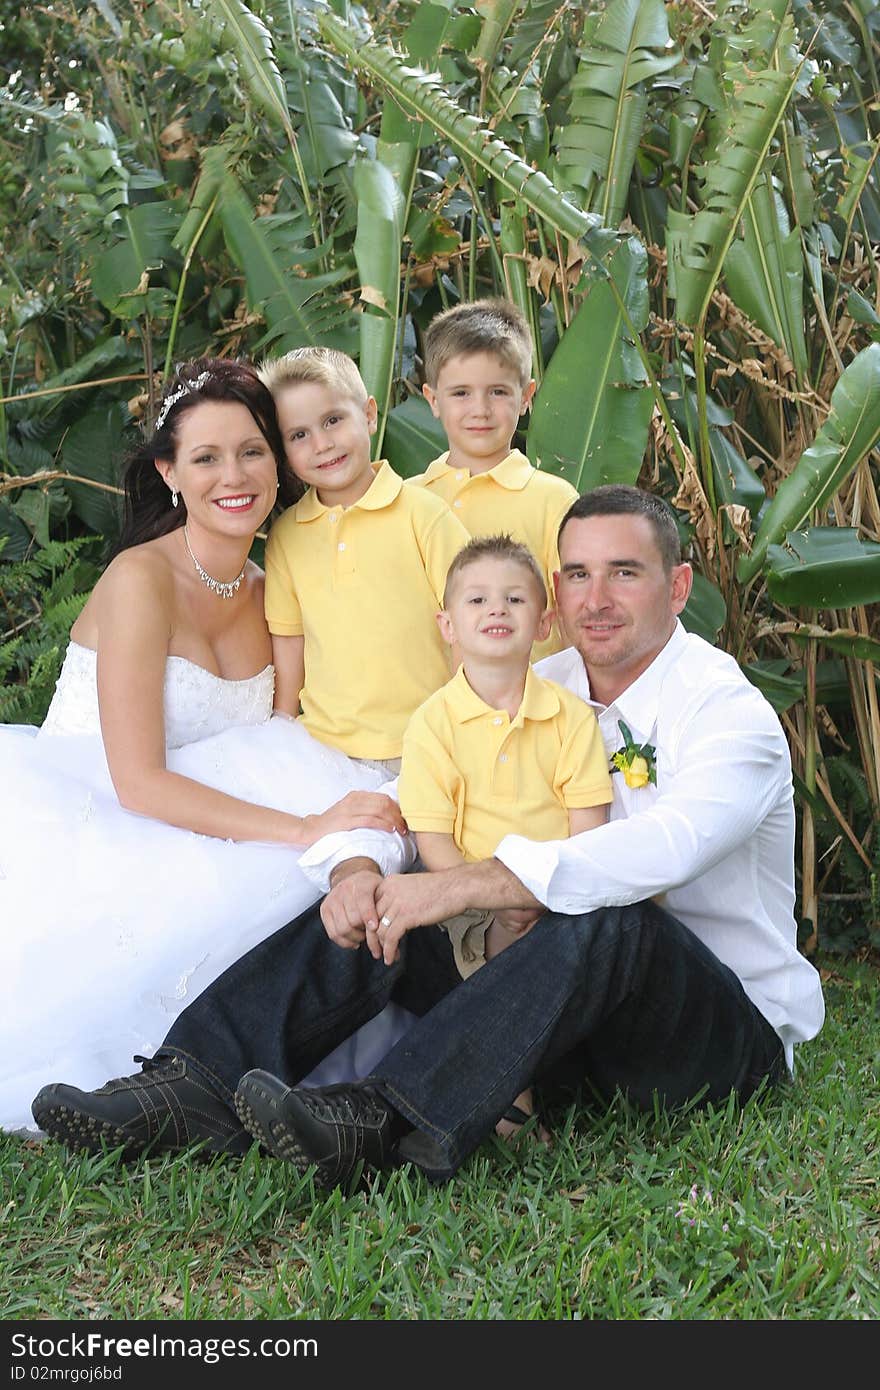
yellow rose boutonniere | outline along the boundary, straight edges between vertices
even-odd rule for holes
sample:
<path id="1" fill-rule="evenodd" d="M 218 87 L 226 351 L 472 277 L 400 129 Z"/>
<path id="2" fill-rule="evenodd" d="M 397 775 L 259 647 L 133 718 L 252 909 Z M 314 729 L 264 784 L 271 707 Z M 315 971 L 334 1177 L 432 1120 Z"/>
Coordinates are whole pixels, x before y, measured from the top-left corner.
<path id="1" fill-rule="evenodd" d="M 623 747 L 613 754 L 611 760 L 611 772 L 622 771 L 626 785 L 632 789 L 638 789 L 649 784 L 656 784 L 656 748 L 649 744 L 640 745 L 635 743 L 631 731 L 622 720 L 618 720 L 618 726 L 624 741 Z"/>

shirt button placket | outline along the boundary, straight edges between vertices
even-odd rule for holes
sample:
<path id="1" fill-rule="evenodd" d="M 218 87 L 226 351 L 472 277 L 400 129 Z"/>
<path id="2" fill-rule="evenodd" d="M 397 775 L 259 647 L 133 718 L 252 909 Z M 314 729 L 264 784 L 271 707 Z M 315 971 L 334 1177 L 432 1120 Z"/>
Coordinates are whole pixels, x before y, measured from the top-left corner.
<path id="1" fill-rule="evenodd" d="M 495 767 L 495 791 L 498 796 L 512 802 L 516 794 L 516 761 L 512 750 L 513 732 L 509 725 L 501 741 Z"/>

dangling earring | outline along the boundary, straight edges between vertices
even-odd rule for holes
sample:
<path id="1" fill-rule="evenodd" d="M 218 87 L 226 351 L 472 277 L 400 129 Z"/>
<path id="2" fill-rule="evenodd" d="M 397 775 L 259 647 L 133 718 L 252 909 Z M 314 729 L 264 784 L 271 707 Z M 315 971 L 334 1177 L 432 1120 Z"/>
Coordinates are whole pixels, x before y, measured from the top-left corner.
<path id="1" fill-rule="evenodd" d="M 172 507 L 176 508 L 178 505 L 178 492 L 172 488 L 171 497 L 171 501 Z"/>

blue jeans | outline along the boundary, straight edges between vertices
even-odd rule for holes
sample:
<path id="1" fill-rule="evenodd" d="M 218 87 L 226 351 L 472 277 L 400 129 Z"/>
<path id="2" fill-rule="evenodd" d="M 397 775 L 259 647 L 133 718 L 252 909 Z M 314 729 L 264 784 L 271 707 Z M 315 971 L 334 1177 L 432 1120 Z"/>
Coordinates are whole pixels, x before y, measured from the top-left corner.
<path id="1" fill-rule="evenodd" d="M 398 963 L 388 968 L 365 951 L 341 949 L 328 940 L 315 907 L 239 960 L 178 1017 L 160 1051 L 186 1056 L 228 1101 L 243 1072 L 259 1066 L 294 1085 L 337 1045 L 393 999 L 420 1016 L 370 1078 L 390 1104 L 415 1127 L 400 1149 L 435 1179 L 447 1179 L 490 1132 L 516 1095 L 560 1066 L 609 1101 L 619 1088 L 636 1104 L 651 1109 L 657 1096 L 668 1107 L 694 1100 L 720 1102 L 733 1091 L 744 1101 L 765 1079 L 772 1082 L 787 1074 L 779 1036 L 746 996 L 737 977 L 676 919 L 651 901 L 574 916 L 547 914 L 525 935 L 464 982 L 458 976 L 447 936 L 431 926 L 407 934 Z"/>

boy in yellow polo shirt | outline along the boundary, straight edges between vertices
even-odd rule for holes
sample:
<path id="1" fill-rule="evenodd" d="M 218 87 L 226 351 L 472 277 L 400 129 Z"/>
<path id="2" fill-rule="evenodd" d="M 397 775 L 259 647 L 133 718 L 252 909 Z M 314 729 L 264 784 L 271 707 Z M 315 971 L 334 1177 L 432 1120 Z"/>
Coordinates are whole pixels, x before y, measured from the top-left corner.
<path id="1" fill-rule="evenodd" d="M 273 524 L 266 549 L 265 604 L 276 672 L 275 710 L 299 718 L 312 735 L 354 757 L 396 766 L 407 721 L 419 704 L 448 679 L 449 667 L 435 619 L 449 565 L 469 535 L 441 500 L 405 486 L 386 461 L 371 465 L 371 436 L 376 426 L 376 401 L 368 395 L 355 363 L 345 354 L 328 348 L 301 348 L 263 366 L 260 376 L 273 392 L 289 464 L 309 491 Z"/>
<path id="2" fill-rule="evenodd" d="M 553 573 L 558 567 L 557 534 L 560 522 L 578 493 L 570 483 L 551 473 L 536 470 L 522 453 L 510 447 L 519 418 L 529 408 L 536 386 L 531 376 L 532 344 L 528 325 L 519 310 L 509 301 L 498 299 L 462 303 L 437 315 L 427 327 L 424 344 L 425 396 L 447 435 L 450 449 L 411 482 L 444 499 L 472 536 L 507 532 L 527 546 L 538 560 L 548 592 L 552 593 Z M 565 642 L 555 620 L 546 637 L 532 650 L 533 661 L 559 650 Z"/>
<path id="3" fill-rule="evenodd" d="M 444 639 L 461 653 L 462 664 L 454 678 L 428 698 L 413 715 L 405 733 L 398 799 L 426 869 L 437 871 L 492 856 L 500 840 L 509 833 L 526 830 L 531 840 L 554 840 L 604 824 L 612 794 L 608 763 L 596 716 L 583 700 L 531 670 L 530 655 L 534 641 L 546 636 L 552 616 L 540 569 L 528 549 L 505 534 L 472 539 L 450 566 L 439 623 Z M 474 911 L 446 923 L 460 973 L 466 977 L 514 941 L 503 915 Z M 500 1127 L 505 1134 L 531 1114 L 531 1096 L 526 1091 L 517 1100 Z"/>

